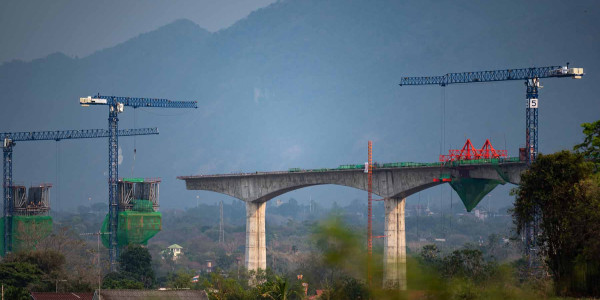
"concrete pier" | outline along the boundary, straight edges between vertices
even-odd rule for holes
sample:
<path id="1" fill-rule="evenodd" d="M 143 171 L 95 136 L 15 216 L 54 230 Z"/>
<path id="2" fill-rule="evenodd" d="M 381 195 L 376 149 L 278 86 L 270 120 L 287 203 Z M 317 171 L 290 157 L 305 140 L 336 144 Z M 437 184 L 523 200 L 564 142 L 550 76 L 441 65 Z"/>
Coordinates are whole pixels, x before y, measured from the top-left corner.
<path id="1" fill-rule="evenodd" d="M 266 270 L 266 249 L 265 226 L 265 214 L 266 202 L 257 203 L 251 202 L 246 202 L 246 237 L 245 260 L 245 265 L 248 271 L 258 271 L 258 269 Z"/>
<path id="2" fill-rule="evenodd" d="M 383 280 L 384 288 L 398 288 L 405 291 L 407 287 L 406 278 L 406 247 L 405 224 L 405 205 L 406 199 L 394 198 L 384 199 L 385 213 L 385 222 L 384 261 L 384 273 Z"/>

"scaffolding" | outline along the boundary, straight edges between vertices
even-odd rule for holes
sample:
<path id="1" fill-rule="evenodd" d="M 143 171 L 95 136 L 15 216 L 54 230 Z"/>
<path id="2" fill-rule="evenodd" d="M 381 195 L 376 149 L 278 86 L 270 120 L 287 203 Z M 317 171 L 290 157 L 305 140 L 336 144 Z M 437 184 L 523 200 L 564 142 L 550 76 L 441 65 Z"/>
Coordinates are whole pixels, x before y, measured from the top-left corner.
<path id="1" fill-rule="evenodd" d="M 118 184 L 118 192 L 117 196 L 118 200 L 117 229 L 117 247 L 123 247 L 132 244 L 146 245 L 149 239 L 158 233 L 162 228 L 162 214 L 158 211 L 159 205 L 159 184 L 161 180 L 157 178 L 122 178 Z M 110 232 L 109 228 L 109 216 L 107 215 L 104 220 L 101 230 L 104 234 Z M 109 239 L 108 235 L 102 235 L 102 241 L 105 247 L 109 247 Z"/>
<path id="2" fill-rule="evenodd" d="M 136 200 L 142 200 L 151 201 L 152 209 L 156 211 L 159 206 L 159 184 L 161 180 L 157 178 L 150 178 L 146 179 L 142 178 L 124 178 L 119 180 L 118 189 L 118 195 L 119 211 L 124 211 L 135 210 Z"/>
<path id="3" fill-rule="evenodd" d="M 22 185 L 14 185 L 8 187 L 11 201 L 9 203 L 9 214 L 7 217 L 7 222 L 2 218 L 0 229 L 7 234 L 6 245 L 4 245 L 4 239 L 0 240 L 2 253 L 3 257 L 7 251 L 14 252 L 18 251 L 35 249 L 37 243 L 49 235 L 52 231 L 52 219 L 49 215 L 50 207 L 50 192 L 51 184 L 44 183 L 37 186 L 31 186 L 27 192 L 26 187 Z M 9 227 L 4 231 L 5 226 Z"/>

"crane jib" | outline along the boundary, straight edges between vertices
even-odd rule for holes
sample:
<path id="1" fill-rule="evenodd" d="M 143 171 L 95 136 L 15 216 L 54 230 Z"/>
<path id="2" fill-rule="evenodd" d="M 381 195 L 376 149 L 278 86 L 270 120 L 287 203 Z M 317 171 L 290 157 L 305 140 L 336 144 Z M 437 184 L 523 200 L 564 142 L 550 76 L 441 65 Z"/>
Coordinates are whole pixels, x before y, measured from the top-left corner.
<path id="1" fill-rule="evenodd" d="M 492 71 L 479 71 L 473 72 L 451 73 L 441 76 L 415 77 L 405 77 L 401 78 L 400 85 L 439 85 L 444 86 L 450 84 L 462 83 L 483 82 L 514 80 L 525 80 L 537 78 L 566 77 L 581 78 L 584 74 L 582 68 L 572 68 L 557 66 L 549 66 L 546 67 L 498 70 Z"/>
<path id="2" fill-rule="evenodd" d="M 197 101 L 175 101 L 167 99 L 155 98 L 145 98 L 131 97 L 109 96 L 104 96 L 98 95 L 94 97 L 101 99 L 107 99 L 107 105 L 114 105 L 118 103 L 135 108 L 140 107 L 150 107 L 173 108 L 197 108 Z"/>
<path id="3" fill-rule="evenodd" d="M 74 139 L 95 138 L 110 137 L 110 132 L 105 129 L 86 129 L 84 130 L 47 131 L 31 132 L 14 132 L 0 133 L 0 139 L 8 139 L 12 141 L 29 141 L 52 140 Z M 154 128 L 124 129 L 118 131 L 119 136 L 150 135 L 158 134 L 158 130 L 155 126 Z"/>

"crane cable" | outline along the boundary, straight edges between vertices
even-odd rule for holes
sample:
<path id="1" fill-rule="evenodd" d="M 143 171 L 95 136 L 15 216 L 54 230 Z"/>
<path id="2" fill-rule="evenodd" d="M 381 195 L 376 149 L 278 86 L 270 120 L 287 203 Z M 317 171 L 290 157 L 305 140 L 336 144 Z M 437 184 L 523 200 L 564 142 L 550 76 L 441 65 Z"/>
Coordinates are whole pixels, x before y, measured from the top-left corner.
<path id="1" fill-rule="evenodd" d="M 136 135 L 134 135 L 133 138 L 133 160 L 131 170 L 131 177 L 133 177 L 135 164 L 136 158 L 136 151 L 137 153 L 136 144 Z M 136 109 L 134 106 L 134 131 L 137 127 L 136 114 Z"/>
<path id="2" fill-rule="evenodd" d="M 445 113 L 446 91 L 445 86 L 442 86 L 441 97 L 441 118 L 440 122 L 441 126 L 440 131 L 441 131 L 440 136 L 441 139 L 440 144 L 440 155 L 442 155 L 445 144 Z M 443 205 L 442 201 L 443 197 L 443 188 L 440 184 L 440 226 L 442 235 L 445 237 L 444 218 Z M 441 175 L 441 168 L 440 170 L 440 177 Z"/>
<path id="3" fill-rule="evenodd" d="M 56 169 L 55 167 L 56 175 L 56 202 L 56 211 L 58 211 L 60 206 L 60 185 L 59 178 L 60 174 L 59 170 L 60 166 L 60 150 L 59 143 L 60 142 L 56 141 Z"/>

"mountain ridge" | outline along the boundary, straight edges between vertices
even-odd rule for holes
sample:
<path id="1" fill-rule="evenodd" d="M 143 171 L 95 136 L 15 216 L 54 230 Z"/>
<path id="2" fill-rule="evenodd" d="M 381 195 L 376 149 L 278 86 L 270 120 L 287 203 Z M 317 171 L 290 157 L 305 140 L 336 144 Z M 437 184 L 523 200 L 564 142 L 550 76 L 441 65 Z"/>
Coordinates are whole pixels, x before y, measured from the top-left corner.
<path id="1" fill-rule="evenodd" d="M 178 175 L 335 167 L 341 164 L 364 162 L 367 139 L 375 141 L 375 155 L 379 162 L 410 161 L 436 161 L 439 154 L 464 142 L 465 135 L 479 145 L 488 137 L 496 146 L 505 140 L 511 156 L 524 141 L 523 85 L 506 83 L 436 87 L 401 87 L 397 85 L 400 77 L 437 75 L 453 72 L 520 67 L 568 61 L 590 70 L 599 69 L 600 42 L 588 37 L 600 32 L 593 24 L 599 16 L 581 12 L 581 7 L 596 5 L 588 1 L 574 7 L 558 2 L 551 4 L 533 20 L 521 17 L 536 4 L 509 2 L 488 7 L 476 1 L 441 2 L 429 1 L 384 1 L 373 3 L 358 1 L 278 1 L 254 12 L 226 29 L 211 33 L 189 20 L 179 20 L 83 58 L 74 58 L 59 53 L 29 62 L 15 61 L 0 65 L 0 86 L 3 107 L 0 111 L 0 131 L 20 131 L 88 128 L 107 128 L 107 110 L 101 107 L 80 108 L 78 98 L 96 93 L 198 101 L 199 110 L 126 109 L 120 117 L 120 128 L 159 127 L 159 136 L 119 139 L 124 158 L 120 174 L 129 176 L 162 177 L 165 207 L 182 205 L 199 194 L 208 199 L 220 199 L 217 194 L 189 192 L 174 178 Z M 61 202 L 79 205 L 81 199 L 106 199 L 106 140 L 62 142 L 55 146 L 20 143 L 15 153 L 15 178 L 60 182 L 63 190 L 54 194 L 65 199 Z M 593 85 L 597 75 L 590 71 L 582 81 L 548 80 L 548 88 L 541 91 L 540 146 L 544 152 L 556 150 L 579 141 L 579 123 L 593 120 L 600 105 L 592 100 L 598 88 Z M 360 198 L 363 192 L 336 187 L 314 187 L 291 195 L 300 200 L 309 191 L 321 199 Z M 579 22 L 563 21 L 555 17 L 565 14 L 577 17 Z M 535 27 L 539 31 L 533 36 L 525 28 Z M 567 105 L 564 99 L 580 99 Z M 573 117 L 564 118 L 567 109 Z"/>

